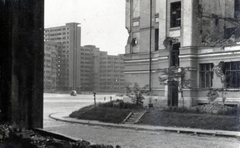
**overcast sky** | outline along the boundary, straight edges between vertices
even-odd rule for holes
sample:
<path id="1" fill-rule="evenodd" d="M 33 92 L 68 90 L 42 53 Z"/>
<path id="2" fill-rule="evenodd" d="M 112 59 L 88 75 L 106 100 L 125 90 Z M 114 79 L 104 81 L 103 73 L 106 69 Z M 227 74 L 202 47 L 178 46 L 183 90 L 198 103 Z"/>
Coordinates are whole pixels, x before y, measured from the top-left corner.
<path id="1" fill-rule="evenodd" d="M 125 47 L 127 40 L 128 34 L 125 28 L 125 0 L 45 0 L 45 28 L 49 27 L 62 26 L 69 22 L 76 22 L 81 24 L 81 31 L 82 29 L 81 38 L 81 46 L 88 45 L 94 45 L 100 48 L 101 51 L 108 51 L 108 54 L 112 55 L 123 54 L 125 51 Z"/>

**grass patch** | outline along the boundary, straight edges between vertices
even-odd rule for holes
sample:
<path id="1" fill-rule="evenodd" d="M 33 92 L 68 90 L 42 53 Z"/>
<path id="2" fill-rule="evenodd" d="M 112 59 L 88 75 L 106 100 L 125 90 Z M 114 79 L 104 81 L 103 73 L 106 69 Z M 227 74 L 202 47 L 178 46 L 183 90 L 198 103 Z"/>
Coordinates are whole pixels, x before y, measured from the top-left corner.
<path id="1" fill-rule="evenodd" d="M 153 109 L 148 111 L 147 112 L 140 121 L 139 124 L 153 125 L 158 126 L 179 127 L 184 127 L 195 128 L 206 129 L 221 130 L 240 131 L 240 127 L 239 120 L 237 116 L 233 116 L 213 115 L 202 114 L 184 113 L 170 112 L 161 110 Z"/>
<path id="2" fill-rule="evenodd" d="M 103 122 L 116 123 L 121 123 L 128 115 L 132 110 L 133 109 L 123 109 L 115 108 L 105 107 L 99 106 L 95 107 L 92 105 L 80 109 L 71 113 L 69 116 L 73 118 L 89 120 L 95 120 Z"/>
<path id="3" fill-rule="evenodd" d="M 192 108 L 188 109 L 184 108 L 165 108 L 164 110 L 155 108 L 148 109 L 145 115 L 140 119 L 139 124 L 159 126 L 176 127 L 197 128 L 202 129 L 223 130 L 236 131 L 240 131 L 240 126 L 239 109 L 229 109 L 223 108 L 227 114 L 224 115 L 220 112 L 223 111 L 221 107 L 217 107 L 213 104 L 214 105 L 209 105 Z M 143 110 L 143 108 L 133 104 L 125 103 L 121 101 L 116 101 L 120 103 L 116 106 L 113 101 L 101 104 L 96 107 L 92 105 L 83 108 L 70 114 L 70 117 L 81 119 L 90 120 L 95 120 L 104 122 L 115 123 L 120 123 L 127 117 L 130 112 L 138 110 Z"/>

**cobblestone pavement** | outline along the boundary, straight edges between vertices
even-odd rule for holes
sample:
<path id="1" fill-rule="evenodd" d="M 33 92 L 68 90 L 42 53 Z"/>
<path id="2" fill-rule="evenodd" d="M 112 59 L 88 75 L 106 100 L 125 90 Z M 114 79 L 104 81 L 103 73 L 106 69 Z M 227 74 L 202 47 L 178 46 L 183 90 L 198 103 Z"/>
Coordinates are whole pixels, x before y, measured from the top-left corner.
<path id="1" fill-rule="evenodd" d="M 203 135 L 181 134 L 169 132 L 153 132 L 149 131 L 137 130 L 124 129 L 96 126 L 92 126 L 77 124 L 66 123 L 59 121 L 51 121 L 55 122 L 52 127 L 48 127 L 44 128 L 45 130 L 52 131 L 64 134 L 70 136 L 89 141 L 94 143 L 101 144 L 110 144 L 115 146 L 119 145 L 123 148 L 208 148 L 206 147 L 213 148 L 240 148 L 240 139 L 236 138 L 218 137 Z"/>

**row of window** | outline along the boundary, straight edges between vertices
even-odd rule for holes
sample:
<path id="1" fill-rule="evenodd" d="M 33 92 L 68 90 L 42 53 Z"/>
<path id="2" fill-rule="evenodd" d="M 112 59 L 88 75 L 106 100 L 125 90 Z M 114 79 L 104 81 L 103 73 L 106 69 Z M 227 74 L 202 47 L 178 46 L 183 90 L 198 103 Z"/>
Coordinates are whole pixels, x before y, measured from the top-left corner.
<path id="1" fill-rule="evenodd" d="M 121 90 L 125 88 L 117 87 L 100 87 L 100 90 L 107 90 L 105 89 L 110 90 L 108 89 L 115 90 Z"/>
<path id="2" fill-rule="evenodd" d="M 100 79 L 100 81 L 115 81 L 116 82 L 121 81 L 125 81 L 125 79 L 117 79 L 111 78 L 113 79 Z"/>
<path id="3" fill-rule="evenodd" d="M 125 83 L 117 83 L 107 82 L 105 83 L 100 83 L 101 86 L 112 85 L 125 85 Z"/>
<path id="4" fill-rule="evenodd" d="M 86 49 L 82 48 L 81 51 L 92 51 L 92 49 Z"/>
<path id="5" fill-rule="evenodd" d="M 51 29 L 47 29 L 43 32 L 47 33 L 48 32 L 52 32 L 56 31 L 67 30 L 65 29 L 69 30 L 69 28 L 60 28 L 56 29 L 53 29 L 49 30 Z"/>
<path id="6" fill-rule="evenodd" d="M 240 61 L 236 62 L 225 62 L 222 67 L 222 71 L 225 77 L 225 83 L 226 81 L 225 87 L 228 88 L 239 88 L 240 86 Z M 207 88 L 212 87 L 213 81 L 213 65 L 212 63 L 209 63 L 205 64 L 200 64 L 200 68 L 199 72 L 200 76 L 200 87 L 203 88 Z"/>

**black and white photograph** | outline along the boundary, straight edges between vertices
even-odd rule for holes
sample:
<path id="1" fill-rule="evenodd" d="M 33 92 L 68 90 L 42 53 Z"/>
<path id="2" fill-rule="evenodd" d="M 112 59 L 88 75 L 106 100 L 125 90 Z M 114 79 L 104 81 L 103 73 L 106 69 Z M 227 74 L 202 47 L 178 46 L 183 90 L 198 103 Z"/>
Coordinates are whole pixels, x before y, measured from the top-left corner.
<path id="1" fill-rule="evenodd" d="M 240 148 L 240 0 L 75 0 L 0 0 L 0 119 L 0 148 Z"/>

